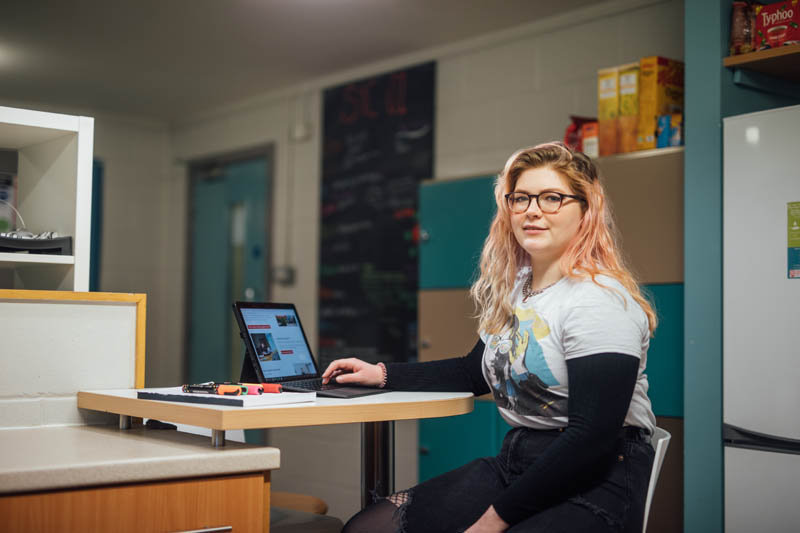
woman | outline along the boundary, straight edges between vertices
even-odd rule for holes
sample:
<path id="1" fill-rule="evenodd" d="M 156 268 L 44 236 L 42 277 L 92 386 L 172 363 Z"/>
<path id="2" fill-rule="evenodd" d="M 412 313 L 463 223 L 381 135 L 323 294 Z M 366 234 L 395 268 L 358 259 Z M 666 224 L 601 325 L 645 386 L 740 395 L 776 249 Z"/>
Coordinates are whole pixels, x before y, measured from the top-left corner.
<path id="1" fill-rule="evenodd" d="M 497 457 L 480 459 L 364 508 L 347 523 L 344 532 L 400 531 L 405 532 L 568 532 L 641 531 L 646 491 L 654 453 L 648 442 L 655 426 L 644 369 L 649 340 L 656 325 L 656 316 L 623 262 L 614 239 L 605 195 L 592 160 L 560 143 L 548 143 L 519 151 L 511 156 L 495 183 L 497 211 L 482 253 L 479 278 L 470 289 L 479 311 L 480 338 L 470 353 L 464 357 L 426 363 L 392 363 L 372 365 L 356 359 L 335 360 L 326 370 L 322 380 L 386 386 L 396 390 L 470 391 L 479 396 L 491 391 L 502 416 L 512 426 Z"/>

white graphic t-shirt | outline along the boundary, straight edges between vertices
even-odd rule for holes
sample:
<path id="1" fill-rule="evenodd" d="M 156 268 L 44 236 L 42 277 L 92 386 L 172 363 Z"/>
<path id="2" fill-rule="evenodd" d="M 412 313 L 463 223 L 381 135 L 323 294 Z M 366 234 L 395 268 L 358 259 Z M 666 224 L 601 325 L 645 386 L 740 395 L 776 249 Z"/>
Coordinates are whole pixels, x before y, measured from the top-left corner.
<path id="1" fill-rule="evenodd" d="M 501 334 L 480 335 L 486 346 L 483 357 L 483 373 L 492 391 L 501 415 L 513 427 L 523 426 L 540 429 L 551 429 L 567 426 L 568 375 L 566 363 L 568 359 L 610 352 L 634 356 L 640 360 L 637 380 L 625 424 L 645 428 L 652 434 L 656 422 L 647 393 L 648 381 L 644 372 L 649 341 L 648 317 L 625 288 L 615 279 L 607 276 L 595 276 L 602 287 L 590 279 L 573 280 L 566 277 L 541 293 L 522 301 L 522 287 L 530 272 L 530 267 L 520 269 L 512 296 L 514 303 L 514 313 L 512 326 Z"/>

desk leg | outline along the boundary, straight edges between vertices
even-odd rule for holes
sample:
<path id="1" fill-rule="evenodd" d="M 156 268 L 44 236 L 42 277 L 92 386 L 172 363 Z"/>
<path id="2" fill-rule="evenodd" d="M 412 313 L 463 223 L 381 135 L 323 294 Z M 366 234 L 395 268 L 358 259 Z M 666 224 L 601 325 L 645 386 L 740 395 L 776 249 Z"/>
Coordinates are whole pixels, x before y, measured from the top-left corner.
<path id="1" fill-rule="evenodd" d="M 361 487 L 362 494 L 361 499 L 362 509 L 373 502 L 373 495 L 380 497 L 387 497 L 395 491 L 394 448 L 394 421 L 385 421 L 383 422 L 368 422 L 362 423 L 361 434 L 362 460 L 361 470 L 362 474 Z"/>
<path id="2" fill-rule="evenodd" d="M 225 430 L 212 429 L 211 439 L 213 447 L 225 447 Z"/>
<path id="3" fill-rule="evenodd" d="M 120 416 L 119 421 L 119 428 L 122 430 L 127 430 L 131 428 L 131 416 L 127 415 L 118 415 Z"/>

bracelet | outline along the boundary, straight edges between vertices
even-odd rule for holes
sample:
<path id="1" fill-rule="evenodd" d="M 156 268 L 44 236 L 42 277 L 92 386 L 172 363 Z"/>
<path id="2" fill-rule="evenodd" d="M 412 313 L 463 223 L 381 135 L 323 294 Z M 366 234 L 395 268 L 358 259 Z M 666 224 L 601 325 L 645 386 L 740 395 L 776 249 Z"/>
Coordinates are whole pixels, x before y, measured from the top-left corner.
<path id="1" fill-rule="evenodd" d="M 383 388 L 386 386 L 387 382 L 387 370 L 383 362 L 378 362 L 377 364 L 380 368 L 382 372 L 382 380 L 379 386 L 379 388 Z"/>

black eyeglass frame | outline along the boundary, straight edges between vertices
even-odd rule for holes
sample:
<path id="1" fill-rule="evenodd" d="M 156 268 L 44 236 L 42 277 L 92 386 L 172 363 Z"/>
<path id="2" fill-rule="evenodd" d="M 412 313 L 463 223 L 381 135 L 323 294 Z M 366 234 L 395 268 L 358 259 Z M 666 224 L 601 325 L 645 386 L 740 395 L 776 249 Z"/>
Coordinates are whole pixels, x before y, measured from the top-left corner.
<path id="1" fill-rule="evenodd" d="M 546 214 L 556 214 L 563 206 L 564 198 L 571 198 L 582 202 L 586 201 L 581 196 L 566 194 L 555 191 L 543 191 L 538 194 L 533 194 L 517 191 L 505 194 L 506 203 L 512 213 L 520 214 L 526 212 L 530 207 L 532 200 L 535 198 L 539 210 Z M 541 206 L 539 198 L 544 194 L 554 194 L 559 196 L 560 198 L 559 206 L 553 211 L 545 211 Z M 510 198 L 515 195 L 526 195 L 528 198 L 528 202 L 525 209 L 517 212 L 510 203 Z"/>

